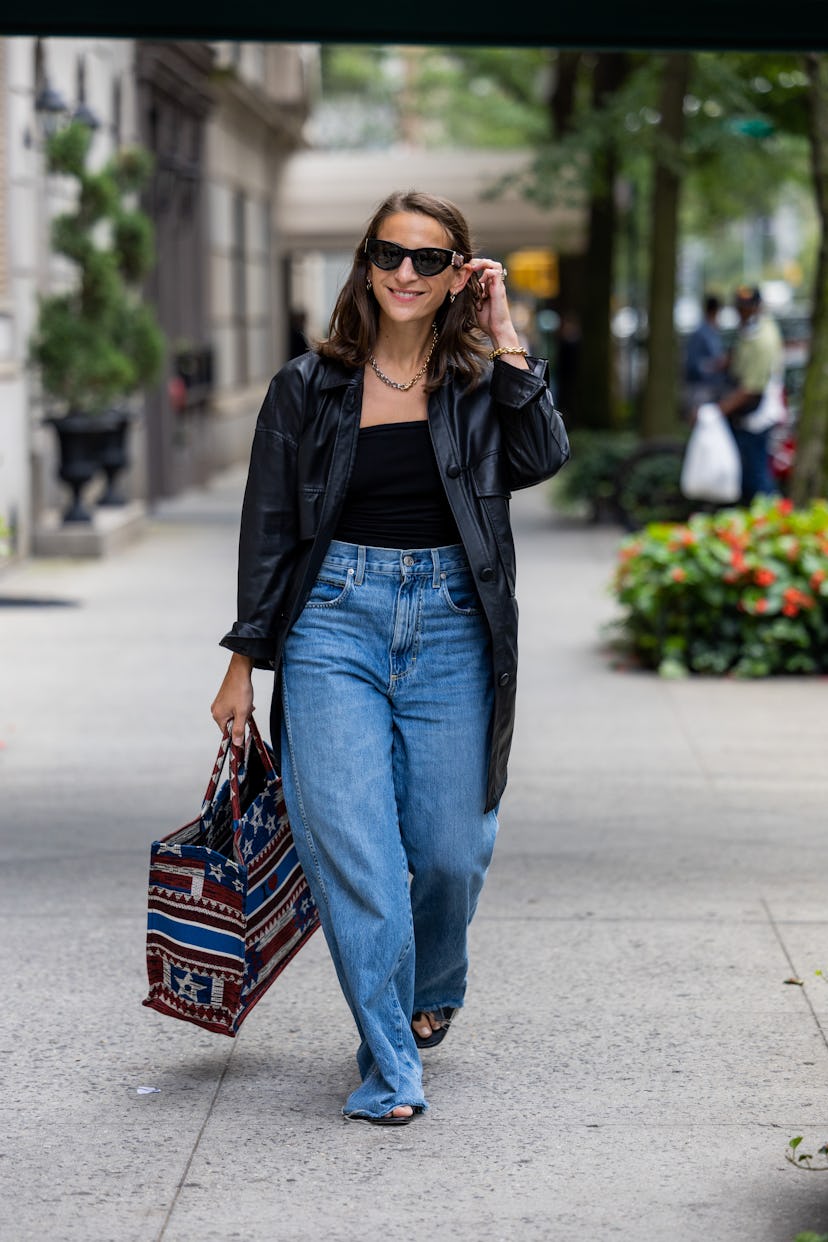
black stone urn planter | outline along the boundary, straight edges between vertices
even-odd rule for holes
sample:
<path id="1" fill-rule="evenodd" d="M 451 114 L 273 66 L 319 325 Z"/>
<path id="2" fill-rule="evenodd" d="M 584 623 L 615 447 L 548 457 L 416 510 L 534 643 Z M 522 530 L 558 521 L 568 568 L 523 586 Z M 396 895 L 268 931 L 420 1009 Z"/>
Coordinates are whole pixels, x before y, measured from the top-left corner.
<path id="1" fill-rule="evenodd" d="M 117 478 L 128 466 L 130 462 L 128 450 L 128 434 L 132 416 L 129 411 L 111 410 L 99 417 L 100 429 L 100 466 L 106 477 L 106 488 L 97 501 L 98 506 L 122 506 L 126 504 L 126 498 L 118 486 Z"/>
<path id="2" fill-rule="evenodd" d="M 60 454 L 58 471 L 60 479 L 72 490 L 72 500 L 63 515 L 63 523 L 90 523 L 93 515 L 83 502 L 83 491 L 102 468 L 102 453 L 105 434 L 101 416 L 88 414 L 78 411 L 71 411 L 64 416 L 47 418 L 46 422 L 54 427 L 58 438 Z"/>

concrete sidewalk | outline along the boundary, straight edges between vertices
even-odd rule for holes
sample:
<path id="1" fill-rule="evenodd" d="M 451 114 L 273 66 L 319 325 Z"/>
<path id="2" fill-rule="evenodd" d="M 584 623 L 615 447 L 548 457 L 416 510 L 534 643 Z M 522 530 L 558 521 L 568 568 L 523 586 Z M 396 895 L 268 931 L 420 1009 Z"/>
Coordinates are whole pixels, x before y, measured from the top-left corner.
<path id="1" fill-rule="evenodd" d="M 542 487 L 514 498 L 522 629 L 518 723 L 496 857 L 471 935 L 472 965 L 468 1004 L 441 1048 L 425 1055 L 429 1114 L 412 1127 L 389 1131 L 346 1124 L 338 1113 L 355 1076 L 355 1036 L 320 934 L 292 962 L 233 1042 L 143 1009 L 145 896 L 150 841 L 196 815 L 218 743 L 208 709 L 226 664 L 217 640 L 233 618 L 236 538 L 243 476 L 234 474 L 155 513 L 146 538 L 106 562 L 31 561 L 0 576 L 1 912 L 5 967 L 0 1222 L 1 1242 L 281 1242 L 446 1236 L 470 1242 L 564 1242 L 605 1237 L 630 1242 L 792 1242 L 799 1230 L 828 1230 L 828 1181 L 785 1163 L 787 1140 L 800 1133 L 812 1152 L 828 1138 L 828 986 L 814 971 L 828 967 L 828 877 L 826 840 L 828 708 L 825 679 L 667 682 L 649 674 L 614 671 L 600 646 L 600 626 L 614 614 L 607 586 L 620 533 L 554 516 Z M 266 713 L 267 679 L 257 673 L 259 710 Z"/>

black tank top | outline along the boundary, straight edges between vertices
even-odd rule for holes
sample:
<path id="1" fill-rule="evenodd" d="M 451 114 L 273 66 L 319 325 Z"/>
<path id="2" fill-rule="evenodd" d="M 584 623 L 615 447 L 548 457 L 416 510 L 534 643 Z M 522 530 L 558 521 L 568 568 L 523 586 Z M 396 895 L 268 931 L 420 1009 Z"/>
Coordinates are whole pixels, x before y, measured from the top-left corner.
<path id="1" fill-rule="evenodd" d="M 359 431 L 356 459 L 344 505 L 334 536 L 336 540 L 369 546 L 397 548 L 441 547 L 462 542 L 438 472 L 427 420 L 367 426 Z"/>

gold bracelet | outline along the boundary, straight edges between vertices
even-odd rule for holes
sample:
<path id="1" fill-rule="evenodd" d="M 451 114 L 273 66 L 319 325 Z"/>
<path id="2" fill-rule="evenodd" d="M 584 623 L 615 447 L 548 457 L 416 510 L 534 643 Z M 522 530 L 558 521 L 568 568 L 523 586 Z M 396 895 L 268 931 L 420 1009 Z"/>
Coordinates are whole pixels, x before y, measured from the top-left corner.
<path id="1" fill-rule="evenodd" d="M 528 350 L 522 347 L 500 347 L 489 352 L 488 356 L 489 360 L 493 361 L 498 357 L 505 354 L 528 356 Z"/>

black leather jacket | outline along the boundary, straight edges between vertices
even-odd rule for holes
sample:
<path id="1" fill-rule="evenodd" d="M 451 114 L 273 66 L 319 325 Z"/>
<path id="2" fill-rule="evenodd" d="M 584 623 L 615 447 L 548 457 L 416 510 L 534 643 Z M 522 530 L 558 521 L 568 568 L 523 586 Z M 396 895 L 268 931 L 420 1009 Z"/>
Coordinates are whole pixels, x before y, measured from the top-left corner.
<path id="1" fill-rule="evenodd" d="M 238 577 L 238 619 L 220 645 L 253 658 L 254 667 L 279 669 L 284 638 L 304 606 L 336 527 L 354 462 L 362 398 L 362 374 L 310 352 L 289 361 L 272 379 L 257 420 L 241 517 Z M 497 360 L 479 385 L 465 391 L 448 378 L 428 399 L 429 424 L 438 467 L 473 572 L 491 634 L 495 698 L 486 810 L 495 807 L 505 787 L 515 708 L 518 612 L 515 596 L 515 555 L 509 516 L 510 492 L 553 476 L 570 455 L 566 432 L 547 385 L 548 367 L 544 360 L 529 358 L 529 372 Z M 276 675 L 271 710 L 271 736 L 278 768 L 281 727 L 280 679 Z"/>

